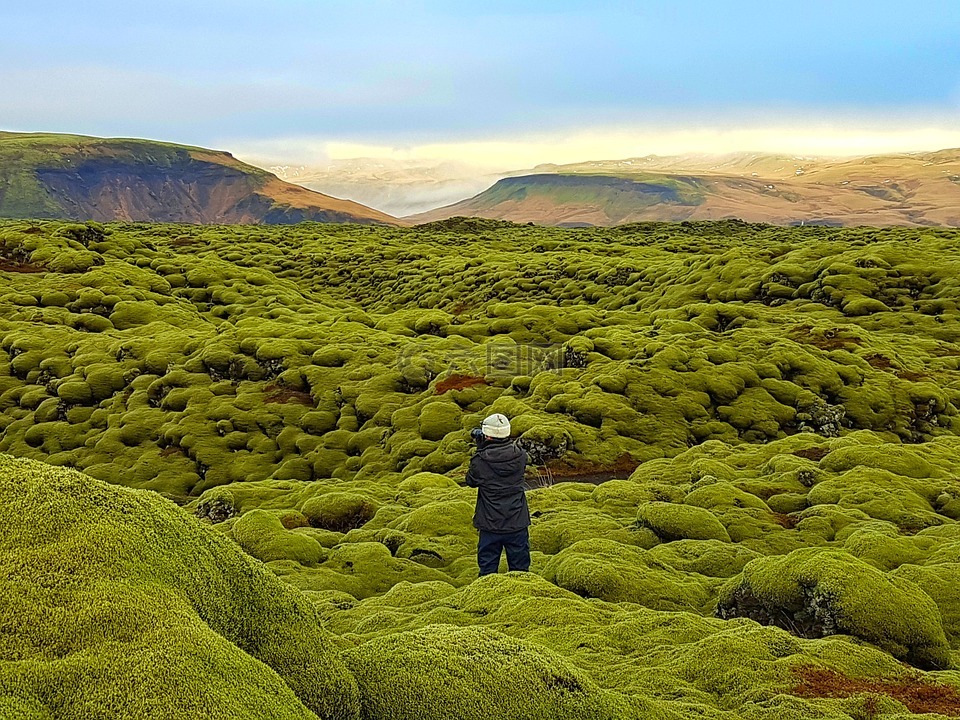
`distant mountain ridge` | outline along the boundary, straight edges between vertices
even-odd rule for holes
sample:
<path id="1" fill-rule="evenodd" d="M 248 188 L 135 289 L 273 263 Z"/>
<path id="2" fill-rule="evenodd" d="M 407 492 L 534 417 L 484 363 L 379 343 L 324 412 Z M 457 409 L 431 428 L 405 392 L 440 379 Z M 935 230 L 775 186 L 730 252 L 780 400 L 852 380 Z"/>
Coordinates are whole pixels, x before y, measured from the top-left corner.
<path id="1" fill-rule="evenodd" d="M 269 172 L 241 162 L 227 152 L 147 140 L 91 137 L 72 135 L 0 132 L 0 217 L 114 221 L 178 222 L 201 224 L 287 224 L 305 221 L 398 224 L 396 218 L 351 201 L 334 198 L 284 181 Z"/>
<path id="2" fill-rule="evenodd" d="M 647 157 L 563 165 L 539 165 L 532 172 L 502 179 L 484 192 L 453 205 L 408 217 L 411 222 L 430 222 L 460 215 L 550 225 L 614 225 L 639 221 L 670 221 L 738 218 L 746 221 L 782 224 L 960 226 L 960 148 L 930 152 L 881 155 L 839 159 L 743 153 L 720 156 Z"/>

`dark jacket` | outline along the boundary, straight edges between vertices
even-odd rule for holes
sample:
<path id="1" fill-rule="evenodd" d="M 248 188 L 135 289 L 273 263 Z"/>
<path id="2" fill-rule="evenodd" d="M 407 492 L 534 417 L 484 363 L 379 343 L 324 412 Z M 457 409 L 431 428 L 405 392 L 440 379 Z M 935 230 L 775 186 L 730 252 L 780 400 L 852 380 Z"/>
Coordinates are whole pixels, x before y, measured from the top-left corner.
<path id="1" fill-rule="evenodd" d="M 530 526 L 530 516 L 523 486 L 527 455 L 508 438 L 484 440 L 471 460 L 465 479 L 468 486 L 479 488 L 473 525 L 479 530 L 498 533 L 516 532 Z"/>

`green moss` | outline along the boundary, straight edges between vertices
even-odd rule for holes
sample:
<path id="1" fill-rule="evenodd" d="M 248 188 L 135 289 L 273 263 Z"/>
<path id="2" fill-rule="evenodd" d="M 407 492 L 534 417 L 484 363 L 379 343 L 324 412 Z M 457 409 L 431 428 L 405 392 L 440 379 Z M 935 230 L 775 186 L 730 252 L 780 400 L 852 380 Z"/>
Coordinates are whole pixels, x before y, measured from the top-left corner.
<path id="1" fill-rule="evenodd" d="M 684 499 L 684 503 L 698 507 L 717 510 L 736 508 L 750 508 L 768 510 L 767 504 L 757 497 L 740 489 L 731 483 L 727 482 L 707 482 L 705 477 L 697 485 Z"/>
<path id="2" fill-rule="evenodd" d="M 615 694 L 603 691 L 560 657 L 545 649 L 484 628 L 461 628 L 434 624 L 421 630 L 393 635 L 368 642 L 348 652 L 345 656 L 359 683 L 363 699 L 362 716 L 368 718 L 483 720 L 523 718 L 592 718 L 619 718 L 636 716 L 629 703 Z"/>
<path id="3" fill-rule="evenodd" d="M 657 701 L 685 717 L 868 715 L 863 701 L 784 699 L 795 683 L 789 668 L 804 662 L 868 676 L 898 677 L 899 666 L 883 651 L 830 638 L 786 643 L 780 630 L 707 619 L 718 583 L 760 557 L 784 557 L 800 547 L 842 549 L 878 571 L 911 579 L 936 601 L 950 643 L 956 646 L 952 529 L 960 515 L 960 487 L 955 470 L 960 441 L 955 230 L 776 228 L 729 222 L 566 230 L 474 221 L 390 230 L 308 224 L 283 228 L 111 224 L 99 229 L 53 223 L 0 221 L 0 255 L 14 262 L 46 262 L 47 273 L 6 273 L 0 303 L 0 451 L 77 467 L 112 483 L 152 489 L 183 504 L 264 558 L 273 573 L 308 594 L 350 645 L 433 624 L 480 625 L 551 648 L 607 689 Z M 466 431 L 495 409 L 508 415 L 546 485 L 574 472 L 579 480 L 531 490 L 533 573 L 551 572 L 580 590 L 644 603 L 583 599 L 533 575 L 477 581 L 471 491 L 460 486 L 470 449 Z M 888 309 L 858 314 L 865 298 Z M 454 374 L 468 387 L 446 390 Z"/>
<path id="4" fill-rule="evenodd" d="M 198 517 L 206 519 L 215 524 L 234 517 L 238 514 L 237 501 L 233 492 L 225 487 L 217 487 L 205 492 L 198 501 L 195 512 Z"/>
<path id="5" fill-rule="evenodd" d="M 221 538 L 154 494 L 110 487 L 73 471 L 0 456 L 0 506 L 4 526 L 17 529 L 3 536 L 0 556 L 3 609 L 0 689 L 19 704 L 77 717 L 271 717 L 355 717 L 359 703 L 355 684 L 337 656 L 331 637 L 319 628 L 311 606 Z M 235 683 L 223 684 L 222 677 L 234 677 Z M 130 684 L 131 676 L 144 681 Z"/>
<path id="6" fill-rule="evenodd" d="M 788 514 L 800 511 L 808 507 L 809 503 L 806 493 L 778 493 L 768 498 L 766 502 L 771 511 L 782 514 Z"/>
<path id="7" fill-rule="evenodd" d="M 561 502 L 557 503 L 558 508 L 548 512 L 539 511 L 541 491 L 536 491 L 528 494 L 532 501 L 532 511 L 537 518 L 530 530 L 531 549 L 550 555 L 554 555 L 578 542 L 593 539 L 611 540 L 624 545 L 631 545 L 643 548 L 650 548 L 659 543 L 659 539 L 650 529 L 630 527 L 629 520 L 612 517 L 589 507 L 580 507 L 582 503 Z"/>
<path id="8" fill-rule="evenodd" d="M 640 507 L 637 516 L 637 525 L 648 528 L 664 541 L 683 539 L 704 540 L 714 539 L 730 542 L 730 536 L 716 516 L 706 509 L 687 505 L 680 505 L 664 502 L 652 502 Z"/>
<path id="9" fill-rule="evenodd" d="M 956 651 L 960 645 L 960 562 L 944 562 L 930 563 L 924 566 L 906 563 L 899 566 L 892 576 L 911 582 L 918 587 L 935 602 L 940 611 L 944 629 L 951 647 Z M 951 561 L 955 559 L 957 547 L 955 544 L 949 547 L 947 554 Z"/>
<path id="10" fill-rule="evenodd" d="M 693 573 L 715 578 L 729 578 L 740 573 L 749 562 L 761 556 L 759 553 L 741 545 L 726 543 L 715 540 L 680 540 L 673 542 L 661 544 L 650 549 L 648 557 L 658 562 L 662 562 L 683 573 Z"/>
<path id="11" fill-rule="evenodd" d="M 931 503 L 939 486 L 935 483 L 925 482 L 897 475 L 884 470 L 860 467 L 856 467 L 837 478 L 823 481 L 812 488 L 808 495 L 810 505 L 834 505 L 858 510 L 875 519 L 891 522 L 912 531 L 946 522 L 946 518 L 934 512 Z"/>
<path id="12" fill-rule="evenodd" d="M 46 388 L 36 387 L 31 387 L 21 394 L 19 400 L 19 407 L 26 409 L 36 409 L 49 397 Z"/>
<path id="13" fill-rule="evenodd" d="M 913 583 L 898 577 L 891 577 L 843 552 L 806 548 L 795 551 L 784 557 L 760 558 L 747 565 L 742 574 L 728 582 L 721 591 L 717 612 L 724 617 L 746 614 L 752 617 L 762 617 L 769 623 L 787 622 L 789 628 L 815 637 L 837 633 L 850 634 L 877 645 L 897 657 L 921 667 L 946 668 L 952 664 L 939 610 L 934 602 Z"/>
<path id="14" fill-rule="evenodd" d="M 899 536 L 897 526 L 884 523 L 873 523 L 868 526 L 858 526 L 843 537 L 844 547 L 846 551 L 884 571 L 893 570 L 905 564 L 921 564 L 934 544 L 932 540 Z"/>
<path id="15" fill-rule="evenodd" d="M 295 572 L 285 574 L 285 579 L 292 584 L 305 590 L 339 590 L 348 593 L 355 598 L 362 599 L 383 593 L 402 581 L 416 582 L 443 581 L 450 579 L 439 571 L 406 559 L 392 557 L 389 549 L 379 542 L 354 541 L 340 544 L 332 549 L 327 560 L 318 569 L 304 570 L 298 567 Z"/>
<path id="16" fill-rule="evenodd" d="M 267 562 L 278 560 L 292 560 L 305 565 L 314 565 L 322 562 L 326 555 L 320 544 L 312 538 L 289 531 L 280 516 L 263 510 L 255 510 L 242 514 L 231 527 L 233 537 L 247 553 L 260 560 Z"/>
<path id="17" fill-rule="evenodd" d="M 429 490 L 446 490 L 459 487 L 458 483 L 453 479 L 447 476 L 428 472 L 423 472 L 412 475 L 401 482 L 398 487 L 398 490 L 404 493 L 410 493 L 419 494 Z"/>
<path id="18" fill-rule="evenodd" d="M 344 532 L 363 525 L 373 518 L 378 508 L 378 503 L 367 495 L 345 492 L 329 492 L 308 499 L 300 509 L 313 527 L 340 532 Z"/>
<path id="19" fill-rule="evenodd" d="M 852 446 L 840 448 L 832 452 L 821 461 L 821 468 L 833 472 L 843 472 L 859 466 L 884 469 L 894 474 L 914 478 L 944 477 L 945 473 L 937 468 L 913 450 L 902 447 Z"/>
<path id="20" fill-rule="evenodd" d="M 455 403 L 444 401 L 434 401 L 426 404 L 422 407 L 418 420 L 419 435 L 427 440 L 442 440 L 448 433 L 460 430 L 461 424 L 461 409 Z"/>
<path id="21" fill-rule="evenodd" d="M 610 602 L 630 602 L 661 610 L 701 611 L 712 604 L 712 591 L 719 583 L 711 578 L 677 570 L 656 559 L 649 551 L 607 540 L 585 540 L 574 544 L 560 552 L 549 561 L 543 571 L 544 576 L 561 587 L 585 597 L 594 597 Z"/>
<path id="22" fill-rule="evenodd" d="M 83 381 L 69 381 L 60 384 L 57 388 L 57 395 L 65 402 L 72 404 L 81 404 L 90 402 L 93 398 L 93 394 L 89 385 Z"/>
<path id="23" fill-rule="evenodd" d="M 470 573 L 474 571 L 473 556 L 477 540 L 477 536 L 472 524 L 474 509 L 473 503 L 460 500 L 429 502 L 386 524 L 389 531 L 378 535 L 378 539 L 388 545 L 397 557 L 406 558 L 430 567 L 446 567 L 457 560 L 468 561 L 461 564 L 468 565 Z"/>
<path id="24" fill-rule="evenodd" d="M 430 602 L 448 598 L 456 592 L 456 588 L 448 583 L 440 581 L 413 583 L 403 581 L 394 586 L 384 594 L 366 601 L 364 607 L 411 608 Z"/>
<path id="25" fill-rule="evenodd" d="M 63 292 L 54 290 L 42 293 L 40 300 L 40 305 L 46 307 L 65 307 L 71 300 L 70 296 Z"/>

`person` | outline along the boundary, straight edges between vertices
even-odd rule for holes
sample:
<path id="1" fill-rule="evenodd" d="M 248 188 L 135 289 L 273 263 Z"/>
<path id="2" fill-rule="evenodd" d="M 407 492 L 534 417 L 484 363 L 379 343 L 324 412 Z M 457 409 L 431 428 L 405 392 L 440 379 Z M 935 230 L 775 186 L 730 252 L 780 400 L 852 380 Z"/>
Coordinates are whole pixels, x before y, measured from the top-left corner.
<path id="1" fill-rule="evenodd" d="M 472 430 L 471 434 L 478 447 L 470 462 L 465 479 L 467 485 L 479 489 L 473 523 L 479 532 L 477 556 L 480 576 L 497 573 L 502 552 L 506 551 L 509 571 L 527 571 L 530 565 L 529 528 L 530 516 L 524 488 L 524 473 L 528 460 L 527 453 L 510 440 L 511 427 L 508 419 L 503 414 L 495 413 L 486 418 L 479 429 Z"/>

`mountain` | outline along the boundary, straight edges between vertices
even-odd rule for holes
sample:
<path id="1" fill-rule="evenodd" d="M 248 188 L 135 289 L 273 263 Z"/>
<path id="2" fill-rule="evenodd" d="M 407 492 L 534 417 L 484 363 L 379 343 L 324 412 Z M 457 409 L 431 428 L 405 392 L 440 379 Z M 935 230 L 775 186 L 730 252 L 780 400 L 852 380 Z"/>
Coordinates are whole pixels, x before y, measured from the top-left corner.
<path id="1" fill-rule="evenodd" d="M 749 154 L 719 156 L 648 157 L 564 165 L 541 165 L 528 174 L 501 179 L 488 190 L 460 203 L 406 218 L 414 222 L 428 222 L 456 216 L 470 216 L 551 225 L 610 225 L 653 220 L 669 221 L 737 218 L 751 222 L 779 224 L 960 226 L 960 148 L 934 152 L 884 155 L 838 159 Z"/>
<path id="2" fill-rule="evenodd" d="M 479 193 L 510 173 L 496 172 L 459 162 L 418 160 L 400 160 L 384 158 L 352 158 L 334 160 L 323 166 L 312 167 L 308 166 L 275 165 L 267 168 L 280 178 L 317 191 L 351 199 L 397 216 L 410 215 L 427 211 Z"/>
<path id="3" fill-rule="evenodd" d="M 0 132 L 0 218 L 47 218 L 104 221 L 151 221 L 193 223 L 289 224 L 304 221 L 398 224 L 396 218 L 351 201 L 337 199 L 281 180 L 269 172 L 238 161 L 229 152 L 137 139 L 108 139 L 73 135 Z"/>

